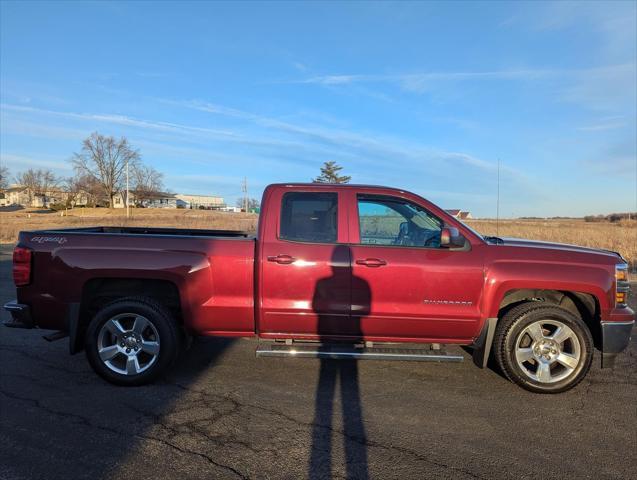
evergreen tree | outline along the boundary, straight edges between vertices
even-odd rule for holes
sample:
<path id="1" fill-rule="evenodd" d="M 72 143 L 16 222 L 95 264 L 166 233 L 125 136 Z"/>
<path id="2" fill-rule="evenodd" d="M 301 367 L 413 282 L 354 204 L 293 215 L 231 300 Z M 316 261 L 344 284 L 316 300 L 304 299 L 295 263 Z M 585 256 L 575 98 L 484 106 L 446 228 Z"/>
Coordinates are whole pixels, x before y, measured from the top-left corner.
<path id="1" fill-rule="evenodd" d="M 347 183 L 351 180 L 351 176 L 340 176 L 339 173 L 343 168 L 334 161 L 326 161 L 320 169 L 322 173 L 312 181 L 315 183 L 333 183 L 340 184 Z"/>

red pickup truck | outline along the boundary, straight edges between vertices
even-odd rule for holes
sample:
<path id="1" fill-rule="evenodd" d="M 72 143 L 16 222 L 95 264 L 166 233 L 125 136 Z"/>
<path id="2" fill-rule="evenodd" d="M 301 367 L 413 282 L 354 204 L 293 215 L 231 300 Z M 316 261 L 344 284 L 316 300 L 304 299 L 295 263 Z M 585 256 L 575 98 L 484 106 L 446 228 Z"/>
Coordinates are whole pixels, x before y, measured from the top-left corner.
<path id="1" fill-rule="evenodd" d="M 47 339 L 69 336 L 71 354 L 84 349 L 95 372 L 115 384 L 138 385 L 154 380 L 173 362 L 189 336 L 258 337 L 257 355 L 327 358 L 439 361 L 461 361 L 465 356 L 445 351 L 450 344 L 472 347 L 474 362 L 484 368 L 491 354 L 507 378 L 530 391 L 549 393 L 561 392 L 575 386 L 589 371 L 595 347 L 601 351 L 602 366 L 612 366 L 616 355 L 627 347 L 636 314 L 626 305 L 628 290 L 627 264 L 619 253 L 565 245 L 495 237 L 484 237 L 423 198 L 403 190 L 372 186 L 317 184 L 277 184 L 266 188 L 256 237 L 241 232 L 155 228 L 103 227 L 21 232 L 14 253 L 13 273 L 18 299 L 5 305 L 13 317 L 8 326 L 59 330 Z"/>

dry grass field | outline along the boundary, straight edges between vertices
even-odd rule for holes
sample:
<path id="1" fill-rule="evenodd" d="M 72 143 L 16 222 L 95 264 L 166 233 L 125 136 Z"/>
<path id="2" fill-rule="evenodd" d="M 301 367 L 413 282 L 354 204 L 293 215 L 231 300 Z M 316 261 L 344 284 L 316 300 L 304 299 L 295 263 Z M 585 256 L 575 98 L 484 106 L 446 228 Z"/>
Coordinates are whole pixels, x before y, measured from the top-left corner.
<path id="1" fill-rule="evenodd" d="M 255 232 L 258 215 L 197 210 L 131 209 L 131 218 L 126 219 L 124 210 L 96 209 L 74 209 L 63 215 L 59 212 L 49 212 L 33 210 L 22 210 L 14 212 L 0 212 L 0 243 L 15 243 L 19 230 L 30 230 L 104 225 L 123 226 L 157 226 L 189 228 L 241 230 Z M 624 221 L 615 223 L 605 222 L 590 223 L 576 219 L 560 220 L 500 220 L 498 227 L 494 220 L 472 220 L 467 223 L 482 234 L 517 237 L 580 245 L 617 251 L 630 261 L 633 271 L 637 270 L 637 221 Z"/>

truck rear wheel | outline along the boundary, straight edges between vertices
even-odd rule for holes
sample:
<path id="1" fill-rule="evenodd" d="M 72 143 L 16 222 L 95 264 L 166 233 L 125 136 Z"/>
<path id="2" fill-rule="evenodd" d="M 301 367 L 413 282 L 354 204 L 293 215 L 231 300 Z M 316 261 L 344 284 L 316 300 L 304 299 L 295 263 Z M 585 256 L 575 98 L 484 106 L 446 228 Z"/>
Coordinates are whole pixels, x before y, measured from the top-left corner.
<path id="1" fill-rule="evenodd" d="M 98 311 L 87 328 L 85 348 L 88 360 L 95 372 L 111 383 L 128 386 L 141 385 L 151 382 L 167 370 L 178 355 L 180 340 L 177 326 L 169 311 L 159 303 L 149 298 L 127 297 L 108 304 Z"/>
<path id="2" fill-rule="evenodd" d="M 590 368 L 593 354 L 593 341 L 589 329 L 580 318 L 568 311 L 555 305 L 541 302 L 529 302 L 514 307 L 498 322 L 493 345 L 496 361 L 507 378 L 529 391 L 540 393 L 559 393 L 574 387 L 584 378 Z"/>

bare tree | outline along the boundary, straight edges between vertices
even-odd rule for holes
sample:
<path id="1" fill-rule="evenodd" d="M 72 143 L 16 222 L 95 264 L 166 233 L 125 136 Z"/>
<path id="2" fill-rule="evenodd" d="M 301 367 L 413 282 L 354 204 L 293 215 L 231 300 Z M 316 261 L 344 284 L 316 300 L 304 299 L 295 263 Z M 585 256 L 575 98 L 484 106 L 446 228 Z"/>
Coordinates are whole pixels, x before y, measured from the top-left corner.
<path id="1" fill-rule="evenodd" d="M 144 201 L 148 200 L 158 193 L 162 191 L 164 187 L 163 182 L 163 174 L 152 167 L 143 165 L 138 165 L 133 172 L 132 179 L 133 190 L 136 204 L 143 204 Z"/>
<path id="2" fill-rule="evenodd" d="M 86 195 L 87 199 L 87 206 L 96 206 L 104 196 L 102 187 L 96 179 L 91 176 L 85 174 L 83 175 L 79 175 L 72 178 L 73 185 L 72 188 L 76 193 L 76 199 L 81 195 Z"/>
<path id="3" fill-rule="evenodd" d="M 6 190 L 8 187 L 9 171 L 7 167 L 5 166 L 0 166 L 0 190 Z"/>
<path id="4" fill-rule="evenodd" d="M 130 172 L 134 172 L 140 162 L 140 155 L 138 151 L 133 149 L 126 138 L 122 137 L 118 140 L 111 136 L 104 136 L 95 132 L 83 141 L 81 152 L 75 153 L 72 160 L 76 171 L 78 175 L 86 175 L 92 178 L 100 185 L 103 192 L 108 198 L 111 207 L 114 195 L 123 188 L 126 165 L 128 164 Z"/>
<path id="5" fill-rule="evenodd" d="M 254 198 L 249 198 L 248 201 L 248 211 L 252 210 L 257 209 L 259 208 L 260 204 L 259 200 Z M 236 206 L 239 208 L 244 209 L 245 205 L 244 198 L 238 198 L 236 202 Z"/>
<path id="6" fill-rule="evenodd" d="M 15 178 L 16 182 L 21 186 L 26 188 L 26 192 L 28 200 L 28 204 L 32 205 L 33 200 L 37 186 L 38 181 L 36 171 L 32 169 L 27 170 L 27 171 L 17 174 Z"/>
<path id="7" fill-rule="evenodd" d="M 16 175 L 16 182 L 27 188 L 27 193 L 29 204 L 32 205 L 34 197 L 39 196 L 44 197 L 54 188 L 59 185 L 60 181 L 52 171 L 48 169 L 29 169 Z"/>
<path id="8" fill-rule="evenodd" d="M 51 170 L 45 169 L 47 170 L 38 170 L 38 179 L 39 181 L 37 194 L 44 196 L 48 194 L 52 189 L 58 187 L 61 181 Z"/>
<path id="9" fill-rule="evenodd" d="M 74 208 L 83 197 L 87 197 L 86 200 L 88 200 L 89 194 L 87 190 L 88 180 L 86 177 L 76 176 L 69 177 L 64 180 L 64 187 L 67 195 L 66 200 L 66 206 L 69 207 Z"/>

